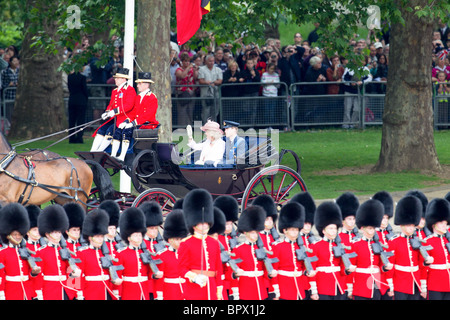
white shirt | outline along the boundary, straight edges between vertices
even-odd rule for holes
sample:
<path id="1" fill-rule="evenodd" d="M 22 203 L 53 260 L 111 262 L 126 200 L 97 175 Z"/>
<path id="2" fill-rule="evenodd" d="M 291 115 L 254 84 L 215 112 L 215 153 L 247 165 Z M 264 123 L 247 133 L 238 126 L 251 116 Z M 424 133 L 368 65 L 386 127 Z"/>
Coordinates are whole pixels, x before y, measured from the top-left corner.
<path id="1" fill-rule="evenodd" d="M 193 149 L 202 151 L 199 160 L 195 163 L 201 165 L 208 161 L 212 161 L 216 167 L 219 162 L 223 161 L 223 156 L 225 149 L 225 142 L 221 139 L 215 140 L 212 142 L 208 139 L 201 143 L 196 143 L 192 140 L 189 141 L 188 146 Z"/>

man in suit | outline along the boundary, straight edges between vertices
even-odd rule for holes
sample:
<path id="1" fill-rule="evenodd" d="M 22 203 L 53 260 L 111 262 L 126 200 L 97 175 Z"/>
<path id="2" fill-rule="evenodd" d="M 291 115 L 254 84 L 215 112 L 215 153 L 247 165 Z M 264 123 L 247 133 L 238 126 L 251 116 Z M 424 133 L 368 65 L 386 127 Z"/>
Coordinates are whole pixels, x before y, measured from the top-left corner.
<path id="1" fill-rule="evenodd" d="M 86 77 L 77 71 L 72 73 L 68 76 L 69 102 L 68 106 L 69 110 L 69 129 L 83 124 L 85 121 L 86 110 L 88 102 L 88 95 L 89 95 L 87 87 Z M 75 134 L 72 129 L 69 133 L 70 134 L 69 143 L 83 143 L 83 132 L 82 130 L 76 133 Z"/>
<path id="2" fill-rule="evenodd" d="M 223 124 L 223 128 L 225 133 L 225 151 L 223 157 L 223 163 L 230 165 L 235 165 L 240 161 L 237 159 L 244 159 L 245 149 L 245 139 L 239 136 L 238 135 L 238 128 L 240 124 L 236 122 L 225 120 Z"/>

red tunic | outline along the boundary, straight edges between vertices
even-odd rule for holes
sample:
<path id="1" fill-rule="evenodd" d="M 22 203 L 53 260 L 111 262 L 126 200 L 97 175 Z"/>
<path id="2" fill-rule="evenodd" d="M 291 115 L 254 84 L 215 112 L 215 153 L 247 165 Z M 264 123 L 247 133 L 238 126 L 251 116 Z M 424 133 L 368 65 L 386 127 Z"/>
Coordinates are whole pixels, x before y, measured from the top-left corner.
<path id="1" fill-rule="evenodd" d="M 264 230 L 260 232 L 260 235 L 265 248 L 269 251 L 272 252 L 272 246 L 274 242 L 273 236 L 272 235 L 270 231 L 268 232 Z M 264 283 L 265 287 L 269 290 L 269 294 L 270 293 L 274 292 L 273 282 L 274 280 L 268 277 L 268 276 L 267 272 L 264 277 Z M 268 254 L 266 255 L 270 258 L 272 258 L 275 256 Z"/>
<path id="2" fill-rule="evenodd" d="M 231 268 L 228 263 L 224 263 L 223 266 L 223 275 L 224 273 L 223 282 L 223 296 L 224 300 L 228 300 L 228 294 L 231 294 L 231 289 L 233 285 L 237 280 L 233 278 L 233 272 Z M 229 235 L 220 235 L 219 234 L 218 239 L 221 243 L 227 252 L 231 254 L 231 248 L 229 242 L 232 237 Z M 235 257 L 231 257 L 231 259 L 235 259 Z"/>
<path id="3" fill-rule="evenodd" d="M 180 244 L 179 250 L 180 270 L 180 276 L 186 279 L 186 286 L 185 297 L 189 300 L 217 300 L 217 287 L 222 286 L 222 278 L 223 272 L 221 259 L 219 242 L 215 239 L 209 236 L 206 237 L 202 246 L 202 239 L 196 235 L 185 238 Z M 208 273 L 208 283 L 205 287 L 201 288 L 198 284 L 190 282 L 186 275 L 190 271 L 197 273 L 203 271 Z"/>
<path id="4" fill-rule="evenodd" d="M 107 245 L 108 248 L 112 259 L 115 260 L 117 259 L 117 251 L 115 248 L 117 242 L 108 238 L 107 239 L 106 235 L 104 240 Z M 115 295 L 121 296 L 121 291 L 122 287 L 120 284 L 119 286 L 114 284 L 112 284 L 112 288 Z"/>
<path id="5" fill-rule="evenodd" d="M 156 239 L 152 239 L 145 235 L 143 241 L 144 241 L 146 245 L 148 250 L 152 253 L 156 253 L 154 245 L 158 243 L 157 242 Z M 157 279 L 154 279 L 150 278 L 148 282 L 149 290 L 150 293 L 153 293 L 154 297 L 156 297 L 156 283 Z M 159 270 L 159 266 L 158 264 L 158 268 Z"/>
<path id="6" fill-rule="evenodd" d="M 426 245 L 430 245 L 433 249 L 428 251 L 428 254 L 434 258 L 434 262 L 428 266 L 428 272 L 427 285 L 429 291 L 446 292 L 450 292 L 450 258 L 449 253 L 446 247 L 448 241 L 445 236 L 441 236 L 434 234 L 426 239 Z"/>
<path id="7" fill-rule="evenodd" d="M 139 129 L 153 129 L 157 127 L 159 123 L 156 119 L 156 115 L 158 107 L 158 101 L 156 95 L 150 91 L 142 97 L 140 95 L 136 95 L 134 104 L 135 106 L 135 117 L 134 121 L 137 126 L 142 125 Z M 143 124 L 149 121 L 149 124 L 143 125 Z"/>
<path id="8" fill-rule="evenodd" d="M 41 246 L 39 242 L 40 241 L 37 241 L 35 242 L 29 239 L 26 244 L 26 247 L 31 251 L 35 253 L 36 253 Z M 36 295 L 36 290 L 39 290 L 36 283 L 37 283 L 36 279 L 38 278 L 36 277 L 31 277 L 30 281 L 33 283 L 33 298 L 35 298 L 37 294 Z M 35 254 L 34 255 L 35 257 Z"/>
<path id="9" fill-rule="evenodd" d="M 163 272 L 164 276 L 158 280 L 157 278 L 155 292 L 161 292 L 164 300 L 185 300 L 184 294 L 185 290 L 185 286 L 186 280 L 180 276 L 180 262 L 178 253 L 172 247 L 168 247 L 158 253 L 158 258 L 164 262 L 158 265 L 159 270 Z"/>
<path id="10" fill-rule="evenodd" d="M 0 291 L 4 292 L 6 300 L 29 300 L 35 296 L 31 274 L 31 268 L 26 260 L 21 259 L 18 252 L 18 248 L 11 245 L 0 249 L 0 261 L 5 267 L 0 270 Z"/>
<path id="11" fill-rule="evenodd" d="M 70 301 L 77 297 L 76 296 L 77 291 L 81 290 L 81 283 L 79 278 L 68 278 L 68 279 L 66 283 L 68 287 L 75 289 L 76 290 L 68 290 L 66 291 Z M 81 249 L 81 244 L 78 240 L 74 240 L 70 238 L 68 238 L 66 242 L 67 244 L 67 248 L 70 252 L 74 253 L 72 257 L 77 258 L 77 254 L 80 247 Z M 72 271 L 70 267 L 67 271 L 67 275 L 68 274 Z"/>

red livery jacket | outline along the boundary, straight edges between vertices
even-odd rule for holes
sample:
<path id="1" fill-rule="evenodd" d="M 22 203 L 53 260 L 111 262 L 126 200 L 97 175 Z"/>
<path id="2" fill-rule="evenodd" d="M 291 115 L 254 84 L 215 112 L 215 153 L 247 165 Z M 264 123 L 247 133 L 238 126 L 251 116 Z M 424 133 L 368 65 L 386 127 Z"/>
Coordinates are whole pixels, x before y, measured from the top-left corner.
<path id="1" fill-rule="evenodd" d="M 158 265 L 159 270 L 163 272 L 163 277 L 156 280 L 155 286 L 155 290 L 158 298 L 162 296 L 162 300 L 185 300 L 185 289 L 186 279 L 180 276 L 180 266 L 179 254 L 172 247 L 168 247 L 158 253 L 158 259 L 162 260 L 162 263 Z"/>
<path id="2" fill-rule="evenodd" d="M 379 288 L 382 295 L 384 295 L 389 288 L 386 282 L 383 281 L 381 275 L 384 273 L 383 268 L 383 264 L 379 255 L 374 254 L 372 250 L 372 244 L 375 242 L 364 237 L 352 243 L 352 251 L 356 253 L 357 257 L 352 258 L 352 264 L 356 266 L 356 270 L 353 274 L 353 295 L 366 298 L 373 298 L 373 294 L 375 285 Z"/>
<path id="3" fill-rule="evenodd" d="M 237 285 L 238 285 L 240 300 L 265 300 L 268 296 L 266 287 L 264 283 L 264 277 L 267 276 L 267 272 L 262 261 L 257 261 L 255 250 L 258 249 L 257 244 L 246 241 L 246 242 L 240 244 L 233 249 L 233 251 L 236 255 L 233 259 L 241 259 L 243 262 L 237 263 L 238 267 L 244 271 L 244 275 L 239 276 Z"/>
<path id="4" fill-rule="evenodd" d="M 217 289 L 223 285 L 222 279 L 223 271 L 221 259 L 219 242 L 215 239 L 209 236 L 206 236 L 203 241 L 199 235 L 190 235 L 181 242 L 178 250 L 180 263 L 180 276 L 186 279 L 186 286 L 185 297 L 189 300 L 217 300 Z M 190 271 L 194 272 L 198 274 L 202 272 L 208 276 L 208 284 L 202 288 L 197 283 L 192 283 L 186 275 Z"/>
<path id="5" fill-rule="evenodd" d="M 347 288 L 346 279 L 347 277 L 342 259 L 334 256 L 332 247 L 336 246 L 336 242 L 323 239 L 310 246 L 312 247 L 315 256 L 319 259 L 315 262 L 317 272 L 315 277 L 317 285 L 318 294 L 334 296 L 337 295 L 337 289 L 342 295 Z"/>
<path id="6" fill-rule="evenodd" d="M 0 262 L 5 266 L 0 271 L 0 291 L 4 293 L 6 300 L 31 300 L 35 295 L 31 274 L 31 268 L 28 263 L 28 262 L 20 258 L 18 251 L 18 247 L 8 244 L 10 245 L 0 248 Z"/>
<path id="7" fill-rule="evenodd" d="M 426 238 L 426 245 L 432 246 L 432 250 L 428 250 L 428 254 L 434 258 L 434 262 L 428 266 L 428 272 L 427 285 L 429 291 L 446 292 L 450 292 L 450 260 L 449 253 L 447 249 L 446 245 L 448 241 L 445 236 L 434 234 Z"/>
<path id="8" fill-rule="evenodd" d="M 85 300 L 107 300 L 108 294 L 112 297 L 115 297 L 112 291 L 112 284 L 110 280 L 109 270 L 102 268 L 100 259 L 104 256 L 101 250 L 91 246 L 85 247 L 78 251 L 77 257 L 82 261 L 78 265 L 82 271 L 81 278 L 81 289 Z"/>
<path id="9" fill-rule="evenodd" d="M 414 285 L 418 285 L 417 286 L 421 292 L 421 284 L 426 282 L 427 273 L 427 269 L 424 265 L 424 260 L 419 251 L 412 249 L 409 239 L 403 232 L 401 235 L 397 235 L 388 242 L 388 250 L 393 252 L 395 254 L 389 258 L 394 265 L 394 269 L 387 273 L 387 280 L 390 286 L 392 285 L 394 291 L 410 294 L 414 294 Z"/>
<path id="10" fill-rule="evenodd" d="M 153 129 L 157 127 L 159 123 L 156 119 L 156 115 L 158 107 L 158 100 L 155 94 L 150 91 L 143 96 L 136 95 L 134 104 L 135 112 L 134 125 L 141 126 L 140 129 Z M 149 124 L 144 125 L 147 121 Z"/>
<path id="11" fill-rule="evenodd" d="M 296 254 L 295 250 L 299 249 L 297 242 L 292 242 L 286 238 L 278 241 L 273 246 L 273 250 L 274 256 L 278 258 L 279 262 L 274 263 L 273 267 L 279 272 L 275 279 L 279 286 L 280 298 L 286 300 L 301 300 L 305 298 L 305 289 L 304 285 L 306 282 L 302 280 L 307 276 L 304 275 L 305 269 L 304 263 L 296 258 Z"/>

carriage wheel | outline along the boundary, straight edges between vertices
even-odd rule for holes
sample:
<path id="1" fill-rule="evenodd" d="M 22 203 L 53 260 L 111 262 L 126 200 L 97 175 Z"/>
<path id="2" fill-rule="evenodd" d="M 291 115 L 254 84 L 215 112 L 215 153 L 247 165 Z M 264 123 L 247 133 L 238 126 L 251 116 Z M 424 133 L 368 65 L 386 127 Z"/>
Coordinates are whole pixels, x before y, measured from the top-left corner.
<path id="1" fill-rule="evenodd" d="M 137 196 L 132 205 L 132 207 L 139 207 L 143 202 L 150 201 L 156 201 L 161 207 L 164 216 L 171 212 L 176 201 L 176 197 L 170 192 L 164 189 L 158 188 L 153 188 L 144 191 L 138 196 Z"/>
<path id="2" fill-rule="evenodd" d="M 242 198 L 241 205 L 241 209 L 243 210 L 250 205 L 253 199 L 260 195 L 265 194 L 270 195 L 277 205 L 281 206 L 297 193 L 307 191 L 306 186 L 300 175 L 294 170 L 288 167 L 280 165 L 274 165 L 262 170 L 251 179 L 247 186 Z"/>
<path id="3" fill-rule="evenodd" d="M 137 192 L 141 193 L 149 189 L 145 176 L 151 175 L 155 167 L 155 161 L 154 152 L 151 150 L 143 150 L 137 154 L 133 161 L 130 172 L 131 182 L 132 180 L 133 185 Z"/>
<path id="4" fill-rule="evenodd" d="M 278 164 L 294 168 L 293 164 L 294 166 L 295 164 L 295 170 L 300 176 L 301 174 L 301 162 L 299 157 L 294 151 L 287 149 L 282 149 L 279 155 L 279 159 Z"/>

